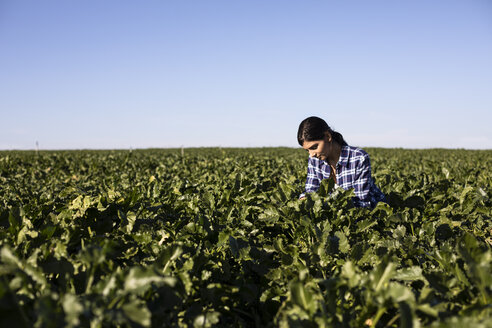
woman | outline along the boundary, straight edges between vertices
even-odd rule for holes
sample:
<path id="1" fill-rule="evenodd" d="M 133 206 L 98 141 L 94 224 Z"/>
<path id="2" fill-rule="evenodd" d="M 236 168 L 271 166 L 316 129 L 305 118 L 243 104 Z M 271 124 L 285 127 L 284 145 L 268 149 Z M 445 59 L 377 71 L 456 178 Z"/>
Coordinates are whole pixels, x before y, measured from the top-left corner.
<path id="1" fill-rule="evenodd" d="M 385 201 L 385 196 L 374 183 L 371 174 L 371 169 L 369 155 L 360 148 L 349 146 L 345 141 L 341 134 L 332 130 L 323 119 L 316 117 L 309 117 L 301 122 L 298 132 L 298 141 L 301 146 L 309 152 L 307 179 L 304 193 L 300 197 L 301 199 L 305 197 L 305 193 L 318 191 L 322 179 L 333 178 L 336 184 L 346 190 L 353 188 L 355 193 L 354 202 L 354 206 L 365 207 L 373 207 L 380 201 Z"/>

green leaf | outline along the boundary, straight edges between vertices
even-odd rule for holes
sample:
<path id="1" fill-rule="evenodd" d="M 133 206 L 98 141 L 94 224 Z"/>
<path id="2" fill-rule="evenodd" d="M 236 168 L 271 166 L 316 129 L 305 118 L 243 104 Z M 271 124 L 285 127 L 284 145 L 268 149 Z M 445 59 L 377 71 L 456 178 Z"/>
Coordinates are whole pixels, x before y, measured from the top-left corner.
<path id="1" fill-rule="evenodd" d="M 138 267 L 131 268 L 126 277 L 124 283 L 124 291 L 130 293 L 138 293 L 146 290 L 150 288 L 151 284 L 162 285 L 168 285 L 174 287 L 177 283 L 177 279 L 174 277 L 169 277 L 161 276 L 157 274 L 153 271 L 149 269 L 145 269 Z"/>
<path id="2" fill-rule="evenodd" d="M 320 197 L 326 197 L 333 191 L 335 187 L 335 183 L 333 179 L 323 179 L 320 184 L 320 185 L 319 189 L 317 193 L 318 193 Z"/>
<path id="3" fill-rule="evenodd" d="M 343 266 L 342 268 L 341 275 L 343 278 L 347 279 L 349 287 L 353 288 L 359 284 L 361 283 L 359 274 L 357 274 L 355 265 L 351 261 L 347 261 Z"/>
<path id="4" fill-rule="evenodd" d="M 158 258 L 155 263 L 163 267 L 162 272 L 165 273 L 170 267 L 171 263 L 180 257 L 183 252 L 183 251 L 182 247 L 176 244 L 171 244 L 163 250 L 161 252 Z"/>
<path id="5" fill-rule="evenodd" d="M 374 288 L 376 292 L 380 291 L 389 281 L 389 280 L 392 276 L 396 265 L 391 262 L 390 262 L 385 265 L 383 261 L 378 267 L 374 273 L 373 280 L 375 284 Z"/>
<path id="6" fill-rule="evenodd" d="M 290 287 L 290 292 L 291 298 L 293 302 L 304 310 L 312 315 L 316 309 L 316 302 L 311 292 L 307 289 L 305 287 L 302 282 L 293 282 Z"/>
<path id="7" fill-rule="evenodd" d="M 409 305 L 405 302 L 401 302 L 399 303 L 400 321 L 400 327 L 403 328 L 413 328 L 414 316 L 412 311 Z"/>
<path id="8" fill-rule="evenodd" d="M 376 220 L 372 220 L 368 218 L 363 220 L 362 220 L 357 223 L 357 233 L 360 233 L 365 231 L 372 227 L 378 223 Z"/>
<path id="9" fill-rule="evenodd" d="M 144 327 L 150 327 L 151 323 L 151 313 L 147 307 L 143 302 L 136 300 L 131 300 L 133 301 L 123 304 L 122 309 L 125 315 L 132 321 Z"/>
<path id="10" fill-rule="evenodd" d="M 414 304 L 415 302 L 415 296 L 411 290 L 407 287 L 401 284 L 393 282 L 389 282 L 387 289 L 386 296 L 391 298 L 395 303 L 404 302 L 409 302 L 410 304 Z"/>
<path id="11" fill-rule="evenodd" d="M 131 233 L 135 224 L 136 220 L 136 214 L 132 212 L 128 212 L 126 215 L 127 223 L 126 227 L 126 231 L 129 235 Z"/>
<path id="12" fill-rule="evenodd" d="M 65 313 L 65 320 L 68 327 L 76 327 L 80 325 L 79 315 L 85 310 L 77 298 L 74 294 L 65 294 L 62 299 L 62 306 Z"/>
<path id="13" fill-rule="evenodd" d="M 459 197 L 460 204 L 464 204 L 463 203 L 467 197 L 468 194 L 471 193 L 474 189 L 473 187 L 469 186 L 468 186 L 464 188 Z"/>
<path id="14" fill-rule="evenodd" d="M 336 231 L 338 232 L 335 232 L 335 236 L 338 238 L 338 242 L 339 250 L 343 253 L 347 253 L 350 249 L 350 245 L 348 240 L 344 233 L 340 231 Z"/>
<path id="15" fill-rule="evenodd" d="M 393 277 L 393 279 L 407 281 L 412 281 L 421 280 L 425 281 L 425 279 L 423 275 L 422 274 L 422 268 L 416 266 L 412 266 L 407 268 L 401 269 L 396 272 Z"/>
<path id="16" fill-rule="evenodd" d="M 205 328 L 212 327 L 219 323 L 220 319 L 220 313 L 215 311 L 210 311 L 212 312 L 207 312 L 203 314 L 198 315 L 194 320 L 193 323 L 193 327 L 198 328 Z"/>

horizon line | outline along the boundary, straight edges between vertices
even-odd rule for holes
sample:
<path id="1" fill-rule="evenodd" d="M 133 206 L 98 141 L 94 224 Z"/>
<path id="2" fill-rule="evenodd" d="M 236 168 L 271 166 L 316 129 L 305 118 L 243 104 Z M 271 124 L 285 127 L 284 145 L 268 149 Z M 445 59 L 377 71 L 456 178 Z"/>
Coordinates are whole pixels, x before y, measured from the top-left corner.
<path id="1" fill-rule="evenodd" d="M 0 152 L 23 151 L 29 152 L 30 151 L 38 152 L 53 151 L 121 151 L 128 150 L 126 151 L 147 150 L 169 150 L 192 149 L 253 149 L 276 148 L 286 148 L 303 150 L 300 146 L 295 147 L 291 146 L 178 146 L 174 147 L 127 147 L 105 148 L 48 148 L 44 149 L 28 148 L 20 148 L 10 149 L 0 148 Z M 492 148 L 474 148 L 452 147 L 418 147 L 410 148 L 397 146 L 393 147 L 373 146 L 356 146 L 354 147 L 365 149 L 365 148 L 390 149 L 415 150 L 467 150 L 490 151 Z"/>

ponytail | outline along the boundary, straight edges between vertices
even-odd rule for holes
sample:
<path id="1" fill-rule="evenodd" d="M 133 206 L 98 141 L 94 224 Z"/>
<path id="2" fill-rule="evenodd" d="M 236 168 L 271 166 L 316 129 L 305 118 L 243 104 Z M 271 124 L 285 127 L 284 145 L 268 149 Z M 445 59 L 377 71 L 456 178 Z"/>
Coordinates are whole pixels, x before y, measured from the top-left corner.
<path id="1" fill-rule="evenodd" d="M 300 123 L 297 137 L 299 145 L 303 146 L 304 141 L 313 141 L 320 140 L 324 139 L 325 133 L 328 132 L 332 135 L 333 140 L 342 146 L 348 145 L 341 134 L 331 129 L 324 120 L 318 117 L 311 116 L 307 118 Z"/>
<path id="2" fill-rule="evenodd" d="M 340 133 L 333 130 L 330 131 L 332 137 L 338 144 L 342 146 L 346 146 L 347 144 L 343 137 Z"/>

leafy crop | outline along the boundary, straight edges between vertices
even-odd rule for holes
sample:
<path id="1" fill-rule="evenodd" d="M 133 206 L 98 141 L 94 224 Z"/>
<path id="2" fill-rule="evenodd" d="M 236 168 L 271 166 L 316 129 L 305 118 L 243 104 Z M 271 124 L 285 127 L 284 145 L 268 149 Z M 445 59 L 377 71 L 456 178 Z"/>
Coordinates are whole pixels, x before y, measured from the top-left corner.
<path id="1" fill-rule="evenodd" d="M 352 191 L 335 190 L 325 179 L 318 193 L 309 194 L 305 200 L 296 199 L 303 188 L 307 164 L 305 152 L 284 148 L 259 149 L 186 149 L 183 155 L 179 150 L 16 152 L 0 152 L 0 326 L 50 327 L 107 326 L 134 327 L 286 326 L 311 327 L 490 327 L 492 316 L 492 254 L 491 151 L 369 149 L 376 183 L 388 197 L 389 204 L 380 203 L 375 209 L 354 208 L 351 203 Z"/>

